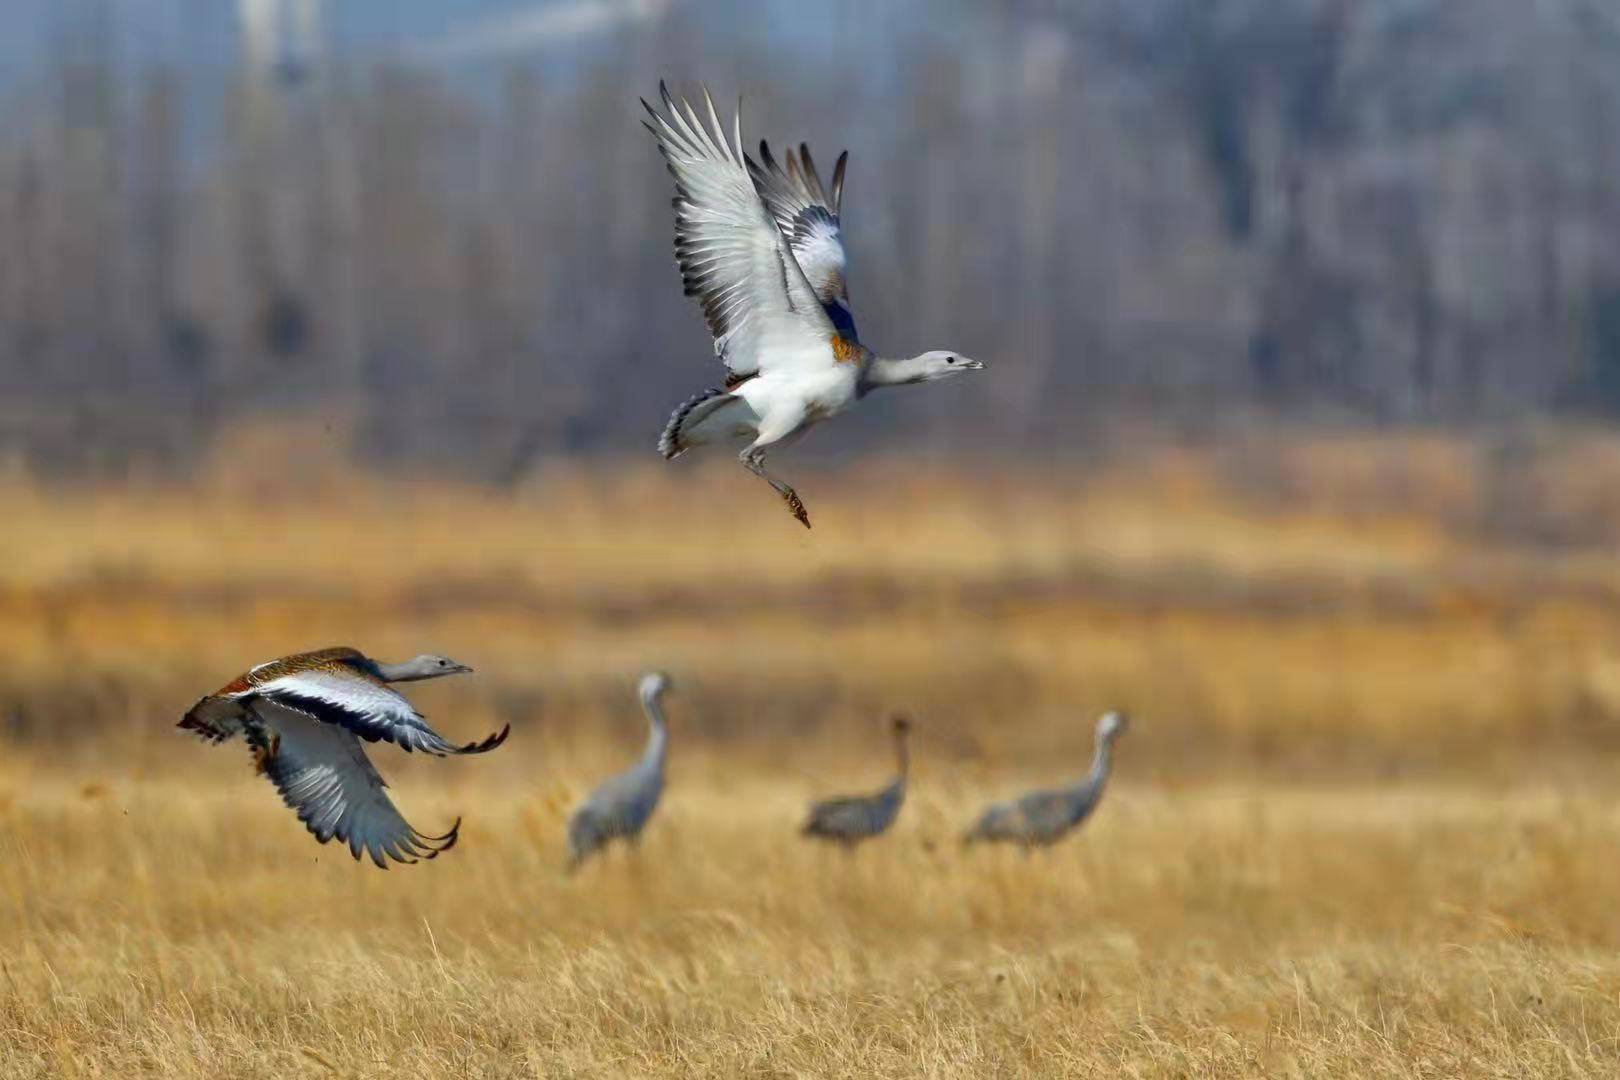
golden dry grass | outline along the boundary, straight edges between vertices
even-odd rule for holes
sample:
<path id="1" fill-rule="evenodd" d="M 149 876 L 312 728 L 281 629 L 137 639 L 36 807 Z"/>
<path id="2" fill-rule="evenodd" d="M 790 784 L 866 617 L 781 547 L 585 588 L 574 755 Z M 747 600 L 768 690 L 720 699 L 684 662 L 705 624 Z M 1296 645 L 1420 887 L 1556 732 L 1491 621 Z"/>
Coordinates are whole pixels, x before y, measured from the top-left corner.
<path id="1" fill-rule="evenodd" d="M 816 1076 L 1608 1076 L 1620 1071 L 1620 738 L 1620 576 L 1606 557 L 1620 526 L 1620 469 L 1606 440 L 1568 440 L 1515 457 L 1443 439 L 1264 441 L 1210 455 L 1163 449 L 1119 463 L 1013 476 L 944 465 L 797 475 L 818 527 L 806 535 L 735 467 L 554 473 L 515 493 L 378 480 L 251 436 L 191 482 L 76 491 L 11 480 L 0 492 L 0 1075 Z M 345 640 L 387 657 L 433 648 L 475 664 L 477 677 L 424 685 L 412 694 L 453 738 L 513 722 L 513 741 L 489 758 L 439 763 L 378 751 L 402 809 L 424 829 L 466 813 L 463 844 L 436 863 L 382 873 L 311 842 L 236 748 L 210 750 L 169 730 L 191 699 L 268 655 Z M 616 854 L 571 880 L 560 874 L 562 821 L 573 800 L 640 745 L 632 676 L 655 663 L 677 675 L 671 791 L 639 857 Z M 959 852 L 954 837 L 984 798 L 1083 769 L 1092 715 L 1117 703 L 1136 713 L 1112 794 L 1081 836 L 1051 853 Z M 847 860 L 793 836 L 808 797 L 877 784 L 888 769 L 876 720 L 897 705 L 920 720 L 916 786 L 896 833 Z"/>
<path id="2" fill-rule="evenodd" d="M 585 778 L 556 764 L 527 784 L 486 784 L 476 762 L 415 769 L 395 787 L 417 818 L 440 823 L 455 807 L 472 814 L 463 845 L 436 864 L 379 873 L 308 841 L 245 769 L 119 780 L 87 791 L 72 778 L 9 768 L 0 868 L 0 1063 L 10 1075 L 762 1075 L 1181 1075 L 1598 1076 L 1620 1069 L 1620 927 L 1614 917 L 1620 808 L 1608 793 L 1447 791 L 1428 788 L 1203 788 L 1173 792 L 1125 780 L 1081 839 L 1030 859 L 1007 851 L 958 852 L 951 835 L 985 791 L 930 767 L 897 832 L 849 859 L 796 842 L 791 832 L 810 785 L 782 775 L 737 776 L 702 754 L 679 761 L 668 803 L 638 856 L 616 854 L 569 880 L 560 875 L 561 794 Z"/>

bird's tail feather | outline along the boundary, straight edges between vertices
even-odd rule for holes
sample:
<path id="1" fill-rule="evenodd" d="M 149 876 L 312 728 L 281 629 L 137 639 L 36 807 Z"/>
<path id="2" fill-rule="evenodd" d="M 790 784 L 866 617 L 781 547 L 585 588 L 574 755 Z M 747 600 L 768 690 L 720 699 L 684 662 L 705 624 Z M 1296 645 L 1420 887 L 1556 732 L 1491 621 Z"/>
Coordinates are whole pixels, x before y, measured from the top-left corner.
<path id="1" fill-rule="evenodd" d="M 743 427 L 749 416 L 745 401 L 727 390 L 712 388 L 691 397 L 674 410 L 658 442 L 658 449 L 664 458 L 671 459 L 693 446 L 727 437 Z"/>
<path id="2" fill-rule="evenodd" d="M 234 735 L 241 727 L 240 707 L 236 702 L 209 696 L 199 700 L 176 725 L 179 729 L 193 731 L 200 737 L 217 744 Z"/>

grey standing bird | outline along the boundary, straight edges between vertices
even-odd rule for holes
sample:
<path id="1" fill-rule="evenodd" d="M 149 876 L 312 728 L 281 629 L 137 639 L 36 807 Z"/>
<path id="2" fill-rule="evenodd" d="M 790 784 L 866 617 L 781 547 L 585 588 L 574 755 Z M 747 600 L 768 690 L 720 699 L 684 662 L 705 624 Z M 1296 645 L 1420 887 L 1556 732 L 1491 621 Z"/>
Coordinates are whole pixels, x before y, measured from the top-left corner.
<path id="1" fill-rule="evenodd" d="M 1128 727 L 1128 718 L 1122 713 L 1110 710 L 1096 724 L 1096 743 L 1090 772 L 1078 782 L 1065 788 L 1032 792 L 1015 800 L 993 804 L 985 809 L 975 825 L 963 838 L 965 844 L 979 841 L 1017 843 L 1029 848 L 1054 844 L 1087 818 L 1095 809 L 1100 800 L 1111 769 L 1113 743 Z"/>
<path id="2" fill-rule="evenodd" d="M 909 768 L 908 734 L 912 725 L 904 716 L 895 715 L 890 724 L 897 760 L 897 776 L 888 786 L 871 795 L 836 797 L 812 804 L 809 816 L 801 830 L 802 835 L 839 842 L 849 851 L 861 841 L 883 834 L 894 823 L 904 800 Z"/>
<path id="3" fill-rule="evenodd" d="M 631 768 L 602 782 L 571 816 L 568 827 L 568 840 L 570 852 L 569 871 L 577 869 L 583 861 L 616 837 L 634 843 L 656 808 L 663 789 L 668 733 L 660 702 L 661 696 L 673 686 L 670 678 L 659 671 L 642 676 L 639 685 L 639 696 L 651 726 L 642 759 Z"/>

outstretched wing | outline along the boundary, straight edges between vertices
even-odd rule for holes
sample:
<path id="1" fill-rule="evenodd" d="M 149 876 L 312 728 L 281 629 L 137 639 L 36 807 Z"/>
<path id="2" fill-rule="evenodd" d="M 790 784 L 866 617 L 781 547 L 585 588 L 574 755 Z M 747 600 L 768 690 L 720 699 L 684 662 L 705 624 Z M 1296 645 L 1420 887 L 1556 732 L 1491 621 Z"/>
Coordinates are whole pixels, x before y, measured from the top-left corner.
<path id="1" fill-rule="evenodd" d="M 403 696 L 390 687 L 358 671 L 339 667 L 331 669 L 315 668 L 281 675 L 253 687 L 248 692 L 260 699 L 298 711 L 315 720 L 344 728 L 370 742 L 383 741 L 393 743 L 408 751 L 419 750 L 435 756 L 484 753 L 502 744 L 509 733 L 509 727 L 479 742 L 456 746 L 437 733 Z"/>
<path id="2" fill-rule="evenodd" d="M 805 276 L 838 332 L 852 340 L 858 339 L 848 303 L 847 262 L 840 221 L 842 191 L 848 152 L 841 153 L 834 168 L 830 195 L 823 186 L 807 145 L 801 143 L 797 153 L 790 148 L 785 155 L 785 167 L 779 163 L 764 140 L 759 145 L 761 164 L 748 159 L 749 173 Z"/>
<path id="3" fill-rule="evenodd" d="M 837 333 L 785 240 L 756 192 L 742 148 L 740 109 L 729 142 L 706 89 L 704 95 L 709 124 L 705 125 L 687 100 L 677 103 L 661 82 L 662 113 L 642 100 L 652 122 L 647 124 L 676 183 L 676 252 L 686 292 L 701 303 L 718 354 L 736 381 L 769 368 L 792 365 L 830 365 L 838 361 L 831 344 Z"/>
<path id="4" fill-rule="evenodd" d="M 265 772 L 288 806 L 322 844 L 335 838 L 348 845 L 356 861 L 364 850 L 378 867 L 386 869 L 388 859 L 408 863 L 432 858 L 456 844 L 460 819 L 444 835 L 432 836 L 416 831 L 402 816 L 385 793 L 386 786 L 352 732 L 314 720 L 300 711 L 273 705 L 260 705 L 257 710 L 269 727 L 269 745 L 255 746 Z"/>

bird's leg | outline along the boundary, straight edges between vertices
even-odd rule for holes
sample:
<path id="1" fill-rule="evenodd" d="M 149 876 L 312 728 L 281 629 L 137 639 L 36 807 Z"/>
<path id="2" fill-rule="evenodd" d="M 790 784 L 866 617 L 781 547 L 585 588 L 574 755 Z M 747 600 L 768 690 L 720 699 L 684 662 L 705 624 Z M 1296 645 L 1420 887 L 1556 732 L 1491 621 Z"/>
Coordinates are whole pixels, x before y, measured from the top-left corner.
<path id="1" fill-rule="evenodd" d="M 753 474 L 765 480 L 783 498 L 794 517 L 807 529 L 811 527 L 807 512 L 801 499 L 790 485 L 770 475 L 764 467 L 764 447 L 752 446 L 742 451 L 739 457 L 741 464 Z"/>
<path id="2" fill-rule="evenodd" d="M 624 839 L 624 858 L 630 880 L 636 889 L 646 889 L 646 863 L 643 857 L 639 834 L 628 834 Z"/>

